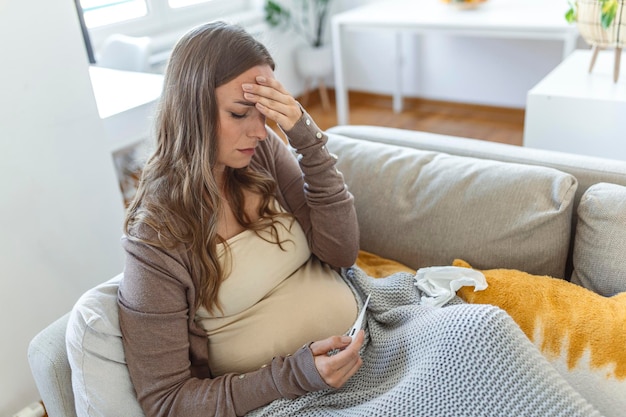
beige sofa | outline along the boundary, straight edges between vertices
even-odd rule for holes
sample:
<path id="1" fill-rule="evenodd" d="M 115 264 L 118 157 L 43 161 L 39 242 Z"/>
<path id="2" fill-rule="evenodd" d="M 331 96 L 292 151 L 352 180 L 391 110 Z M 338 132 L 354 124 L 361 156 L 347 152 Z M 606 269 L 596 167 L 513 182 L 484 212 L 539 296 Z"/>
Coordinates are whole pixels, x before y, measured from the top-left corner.
<path id="1" fill-rule="evenodd" d="M 571 280 L 606 296 L 626 290 L 626 262 L 623 255 L 626 245 L 626 187 L 626 161 L 611 160 L 400 129 L 368 126 L 337 126 L 329 130 L 329 149 L 340 157 L 338 166 L 355 197 L 361 232 L 361 249 L 397 260 L 414 268 L 436 265 L 450 265 L 454 258 L 462 258 L 477 268 L 513 268 L 536 274 L 547 275 Z"/>
<path id="2" fill-rule="evenodd" d="M 603 295 L 626 290 L 626 262 L 623 255 L 626 244 L 626 165 L 622 162 L 518 147 L 412 131 L 366 126 L 341 126 L 330 129 L 328 148 L 339 157 L 339 166 L 355 199 L 360 224 L 362 249 L 403 263 L 415 269 L 426 266 L 450 265 L 454 258 L 464 259 L 477 268 L 514 268 L 536 274 L 545 274 L 572 280 Z M 28 355 L 38 389 L 51 417 L 76 416 L 65 338 L 69 319 L 66 314 L 37 335 L 30 344 Z M 99 349 L 119 349 L 121 342 L 116 325 L 115 294 L 116 282 L 115 278 L 79 300 L 80 308 L 88 307 L 91 315 L 80 330 L 97 337 Z M 97 355 L 100 382 L 116 389 L 125 389 L 126 393 L 116 394 L 116 403 L 125 404 L 123 395 L 132 395 L 132 388 L 117 376 L 125 367 L 117 352 L 107 359 L 108 352 L 98 350 Z M 110 315 L 104 318 L 89 304 L 99 297 L 105 297 Z M 132 416 L 134 411 L 120 411 L 116 415 Z M 74 332 L 77 325 L 75 321 L 70 324 Z"/>

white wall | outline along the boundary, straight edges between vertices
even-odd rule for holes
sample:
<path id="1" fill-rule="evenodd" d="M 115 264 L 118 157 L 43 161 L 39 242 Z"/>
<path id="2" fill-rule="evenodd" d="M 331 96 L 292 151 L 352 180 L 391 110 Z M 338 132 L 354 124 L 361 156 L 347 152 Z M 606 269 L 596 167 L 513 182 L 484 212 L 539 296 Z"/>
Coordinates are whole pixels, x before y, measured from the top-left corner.
<path id="1" fill-rule="evenodd" d="M 37 332 L 69 309 L 85 290 L 121 271 L 123 255 L 119 245 L 123 205 L 89 80 L 87 60 L 73 1 L 51 0 L 37 2 L 0 0 L 0 48 L 2 55 L 0 74 L 0 261 L 1 268 L 0 315 L 0 416 L 8 417 L 39 397 L 31 376 L 26 354 L 29 341 Z"/>

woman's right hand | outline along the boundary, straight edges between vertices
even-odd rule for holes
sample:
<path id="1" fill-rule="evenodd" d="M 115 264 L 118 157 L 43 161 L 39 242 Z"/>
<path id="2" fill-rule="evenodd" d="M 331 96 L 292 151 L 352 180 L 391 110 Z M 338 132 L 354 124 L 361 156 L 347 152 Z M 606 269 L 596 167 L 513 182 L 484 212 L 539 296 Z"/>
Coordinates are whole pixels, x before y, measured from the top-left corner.
<path id="1" fill-rule="evenodd" d="M 360 330 L 353 338 L 349 336 L 334 336 L 311 344 L 310 348 L 313 354 L 316 367 L 324 381 L 330 386 L 334 388 L 339 388 L 344 385 L 351 376 L 355 374 L 362 364 L 362 359 L 360 356 L 359 351 L 364 341 L 364 331 Z M 338 353 L 331 355 L 328 354 L 337 349 Z"/>

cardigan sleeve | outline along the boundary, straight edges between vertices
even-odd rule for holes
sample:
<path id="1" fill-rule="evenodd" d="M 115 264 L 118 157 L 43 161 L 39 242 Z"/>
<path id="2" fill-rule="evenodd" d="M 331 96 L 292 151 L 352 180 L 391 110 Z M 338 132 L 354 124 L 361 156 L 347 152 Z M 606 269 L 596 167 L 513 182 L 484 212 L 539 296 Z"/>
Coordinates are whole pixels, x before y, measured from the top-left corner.
<path id="1" fill-rule="evenodd" d="M 312 351 L 306 345 L 291 356 L 274 358 L 267 367 L 241 375 L 228 374 L 214 378 L 210 375 L 208 360 L 207 337 L 195 323 L 195 289 L 184 251 L 168 251 L 124 238 L 122 243 L 127 255 L 126 265 L 118 296 L 119 316 L 126 361 L 138 400 L 147 417 L 163 417 L 184 416 L 188 417 L 225 416 L 239 416 L 279 398 L 295 398 L 308 392 L 328 388 L 315 367 Z"/>
<path id="2" fill-rule="evenodd" d="M 303 111 L 303 116 L 290 131 L 284 132 L 290 144 L 298 155 L 296 159 L 293 153 L 275 133 L 268 129 L 268 138 L 261 148 L 260 163 L 271 170 L 278 183 L 279 191 L 286 209 L 294 215 L 305 233 L 311 250 L 319 259 L 335 267 L 351 267 L 356 260 L 359 248 L 359 232 L 353 196 L 349 192 L 342 175 L 335 167 L 337 158 L 329 152 L 325 146 L 328 138 L 307 113 Z"/>

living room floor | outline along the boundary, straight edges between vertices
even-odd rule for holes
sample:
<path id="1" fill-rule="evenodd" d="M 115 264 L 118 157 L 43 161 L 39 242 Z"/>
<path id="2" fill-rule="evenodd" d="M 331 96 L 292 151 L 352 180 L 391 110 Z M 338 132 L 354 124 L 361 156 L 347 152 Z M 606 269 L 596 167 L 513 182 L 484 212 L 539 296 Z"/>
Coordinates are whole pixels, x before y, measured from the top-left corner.
<path id="1" fill-rule="evenodd" d="M 404 98 L 404 111 L 398 114 L 392 112 L 392 96 L 387 96 L 356 92 L 349 92 L 350 108 L 350 125 L 372 125 L 393 127 L 466 137 L 521 146 L 523 142 L 523 130 L 525 113 L 524 109 L 498 107 L 428 100 L 415 98 Z M 310 92 L 308 99 L 301 97 L 300 101 L 321 128 L 326 129 L 336 125 L 337 121 L 333 90 L 329 90 L 330 106 L 328 110 L 323 109 L 319 92 L 315 90 Z"/>

